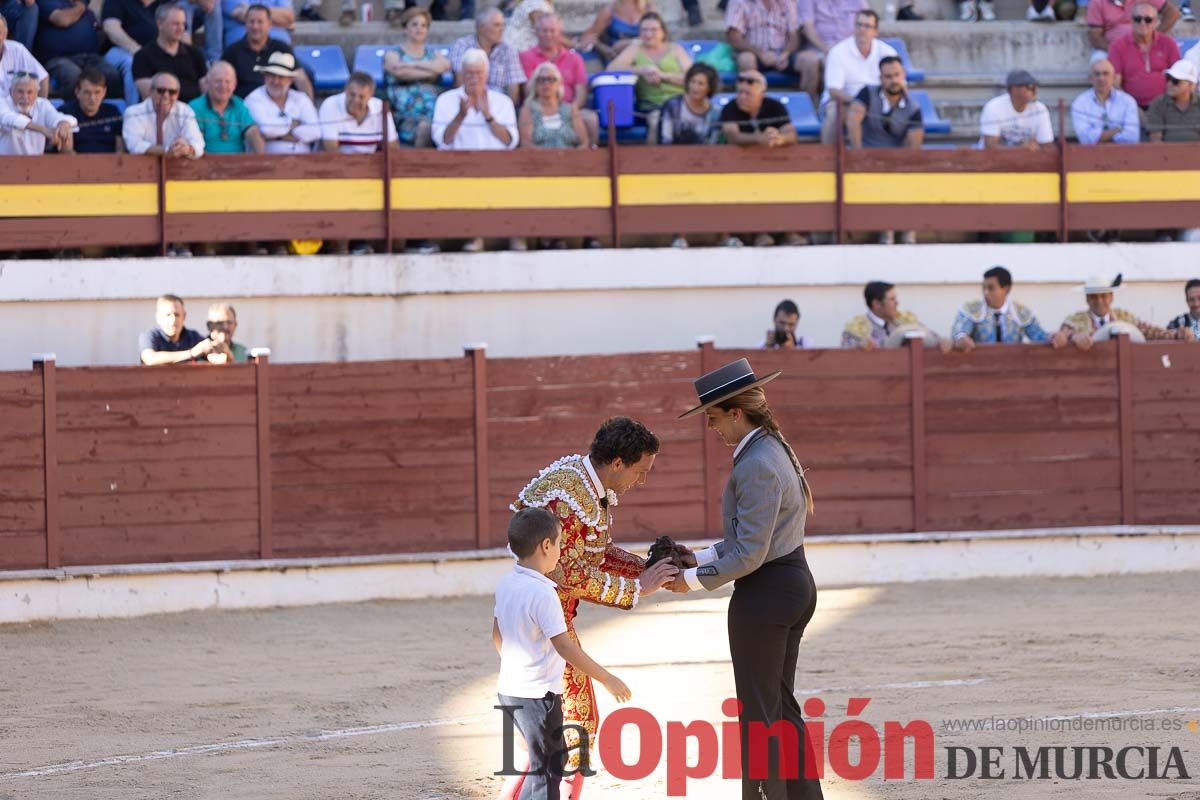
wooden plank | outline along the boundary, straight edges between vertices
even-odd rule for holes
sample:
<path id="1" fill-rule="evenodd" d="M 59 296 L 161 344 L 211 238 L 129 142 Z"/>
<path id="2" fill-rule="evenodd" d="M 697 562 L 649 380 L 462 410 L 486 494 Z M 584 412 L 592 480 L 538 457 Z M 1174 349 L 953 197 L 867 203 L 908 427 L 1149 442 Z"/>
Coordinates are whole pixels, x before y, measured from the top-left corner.
<path id="1" fill-rule="evenodd" d="M 1119 430 L 1121 477 L 1121 522 L 1127 525 L 1133 524 L 1136 517 L 1135 502 L 1133 396 L 1132 384 L 1133 380 L 1132 344 L 1128 336 L 1119 336 L 1117 340 L 1118 361 L 1117 366 L 1117 378 L 1119 385 Z M 1196 436 L 1200 441 L 1200 431 Z"/>
<path id="2" fill-rule="evenodd" d="M 1053 230 L 1057 225 L 1057 204 L 943 204 L 937 205 L 863 204 L 855 203 L 844 206 L 846 231 L 876 231 L 880 229 L 880 221 L 884 220 L 898 229 L 926 232 L 960 231 Z"/>
<path id="3" fill-rule="evenodd" d="M 107 495 L 117 492 L 126 493 L 185 490 L 204 491 L 248 488 L 256 485 L 257 467 L 254 457 L 217 456 L 203 459 L 192 458 L 176 461 L 85 462 L 66 465 L 62 468 L 60 477 L 63 494 L 76 496 Z"/>
<path id="4" fill-rule="evenodd" d="M 210 396 L 246 393 L 252 393 L 254 386 L 253 369 L 248 365 L 236 364 L 216 368 L 206 365 L 182 365 L 169 369 L 147 369 L 143 367 L 88 367 L 64 369 L 58 377 L 59 400 L 63 402 L 90 402 L 102 395 L 110 403 L 112 399 L 137 400 L 150 397 L 194 399 L 199 402 Z"/>
<path id="5" fill-rule="evenodd" d="M 631 385 L 618 387 L 609 392 L 597 391 L 591 387 L 558 387 L 535 390 L 503 390 L 488 393 L 488 413 L 492 419 L 576 416 L 585 416 L 599 423 L 615 413 L 643 420 L 651 416 L 676 417 L 683 409 L 682 404 L 686 395 L 680 386 L 666 388 L 656 385 L 647 385 L 639 389 Z"/>
<path id="6" fill-rule="evenodd" d="M 146 525 L 127 524 L 69 527 L 63 529 L 63 566 L 173 562 L 254 558 L 258 552 L 258 533 L 256 520 L 223 521 L 218 527 L 209 522 L 157 523 Z"/>
<path id="7" fill-rule="evenodd" d="M 926 433 L 925 350 L 923 343 L 911 341 L 907 344 L 910 358 L 910 378 L 911 392 L 910 425 L 912 456 L 912 507 L 913 529 L 917 531 L 925 530 L 926 518 L 926 496 L 928 492 L 926 446 Z"/>
<path id="8" fill-rule="evenodd" d="M 989 404 L 1002 408 L 1004 403 L 1011 400 L 1039 400 L 1116 399 L 1119 391 L 1112 371 L 1081 373 L 1048 373 L 1018 372 L 1000 381 L 968 375 L 946 375 L 930 376 L 927 387 L 927 396 L 930 403 L 951 402 L 968 403 L 978 408 L 981 401 L 986 398 Z M 981 394 L 986 386 L 987 395 Z"/>
<path id="9" fill-rule="evenodd" d="M 930 434 L 927 441 L 928 460 L 931 465 L 1021 464 L 1038 461 L 1067 463 L 1085 459 L 1119 458 L 1118 432 L 1110 429 L 1098 429 L 1093 431 L 1082 430 L 1063 432 L 1047 431 L 1024 434 L 1014 433 Z"/>
<path id="10" fill-rule="evenodd" d="M 1017 465 L 1005 463 L 977 465 L 968 470 L 957 464 L 931 465 L 929 469 L 929 490 L 931 494 L 987 496 L 1023 491 L 1073 491 L 1094 488 L 1118 489 L 1120 485 L 1120 463 L 1118 458 L 1110 458 L 1079 460 L 1066 465 L 1055 461 L 1027 462 Z"/>
<path id="11" fill-rule="evenodd" d="M 467 459 L 465 464 L 430 466 L 419 464 L 401 467 L 395 465 L 354 467 L 334 470 L 321 468 L 282 471 L 275 468 L 272 472 L 272 483 L 276 488 L 317 486 L 336 487 L 370 484 L 380 491 L 393 491 L 438 484 L 458 484 L 474 481 L 473 459 Z"/>
<path id="12" fill-rule="evenodd" d="M 927 352 L 927 373 L 930 377 L 957 374 L 975 376 L 1000 374 L 1004 378 L 1003 383 L 1017 382 L 1011 376 L 1037 377 L 1038 373 L 1050 373 L 1070 376 L 1091 371 L 1111 372 L 1116 367 L 1116 351 L 1113 342 L 1097 344 L 1086 352 L 1073 347 L 1057 350 L 1045 345 L 1029 344 L 979 347 L 967 354 L 955 351 L 945 354 L 935 350 Z M 1055 320 L 1043 320 L 1047 329 L 1056 330 Z"/>
<path id="13" fill-rule="evenodd" d="M 511 235 L 534 237 L 570 237 L 590 236 L 602 238 L 611 235 L 611 212 L 608 207 L 598 208 L 500 209 L 453 209 L 429 211 L 394 211 L 391 215 L 394 236 L 401 238 L 469 238 L 474 236 L 505 238 Z"/>
<path id="14" fill-rule="evenodd" d="M 1094 146 L 1080 145 L 1067 145 L 1072 172 L 1081 171 L 1193 170 L 1200 169 L 1200 155 L 1194 147 L 1180 143 L 1144 143 L 1136 147 L 1107 148 L 1111 153 L 1100 153 Z M 1072 202 L 1072 216 L 1076 205 Z"/>
<path id="15" fill-rule="evenodd" d="M 1044 151 L 990 150 L 986 151 L 963 148 L 948 150 L 914 150 L 879 148 L 848 150 L 845 155 L 846 172 L 932 173 L 975 172 L 1058 172 L 1057 153 Z"/>
<path id="16" fill-rule="evenodd" d="M 310 424 L 300 425 L 276 425 L 272 427 L 272 455 L 274 459 L 282 455 L 340 454 L 394 452 L 399 456 L 406 452 L 435 451 L 441 448 L 471 447 L 472 438 L 469 430 L 457 421 L 426 420 L 422 425 L 406 427 L 398 420 L 395 424 L 387 426 L 371 425 L 366 426 Z"/>
<path id="17" fill-rule="evenodd" d="M 152 183 L 156 181 L 156 157 L 127 155 L 89 154 L 84 158 L 8 158 L 0 162 L 0 185 L 13 184 L 133 183 Z"/>
<path id="18" fill-rule="evenodd" d="M 174 461 L 179 459 L 253 456 L 255 451 L 255 434 L 253 425 L 208 428 L 184 427 L 179 428 L 125 429 L 105 431 L 64 431 L 60 433 L 60 463 L 64 465 L 76 463 Z"/>
<path id="19" fill-rule="evenodd" d="M 396 178 L 427 178 L 446 177 L 463 178 L 553 176 L 608 176 L 608 154 L 602 150 L 548 150 L 540 151 L 519 148 L 511 151 L 497 152 L 476 151 L 462 152 L 423 150 L 403 150 L 391 160 L 391 175 Z"/>
<path id="20" fill-rule="evenodd" d="M 0 526 L 0 570 L 17 570 L 45 568 L 45 540 L 43 530 L 7 530 Z"/>
<path id="21" fill-rule="evenodd" d="M 421 389 L 351 394 L 293 394 L 280 397 L 273 391 L 270 405 L 272 421 L 276 424 L 318 423 L 333 420 L 348 423 L 393 423 L 398 419 L 421 421 L 428 419 L 468 420 L 472 418 L 473 401 L 467 392 Z"/>
<path id="22" fill-rule="evenodd" d="M 931 530 L 980 530 L 1012 528 L 1031 528 L 1086 525 L 1112 525 L 1120 522 L 1120 493 L 1118 489 L 1092 489 L 1075 492 L 1027 492 L 970 496 L 930 495 L 928 507 L 928 522 Z"/>
<path id="23" fill-rule="evenodd" d="M 611 356 L 555 356 L 531 358 L 501 358 L 489 359 L 489 393 L 507 388 L 596 387 L 610 387 L 651 383 L 681 383 L 691 387 L 691 383 L 699 373 L 698 357 L 693 353 L 640 353 Z"/>
<path id="24" fill-rule="evenodd" d="M 1165 431 L 1191 431 L 1200 430 L 1200 416 L 1196 412 L 1197 407 L 1195 401 L 1169 400 L 1163 401 L 1145 400 L 1135 403 L 1133 410 L 1134 430 L 1140 432 Z"/>
<path id="25" fill-rule="evenodd" d="M 1070 203 L 1071 225 L 1074 230 L 1089 230 L 1119 226 L 1125 229 L 1156 229 L 1164 227 L 1191 227 L 1200 216 L 1200 201 L 1191 200 L 1158 202 L 1100 203 L 1076 202 Z"/>
<path id="26" fill-rule="evenodd" d="M 1157 376 L 1166 382 L 1181 380 L 1181 373 L 1200 373 L 1200 349 L 1191 347 L 1189 342 L 1148 342 L 1134 347 L 1132 352 L 1135 375 L 1139 381 L 1151 379 Z M 1162 361 L 1163 356 L 1167 356 L 1167 362 Z"/>
<path id="27" fill-rule="evenodd" d="M 833 205 L 825 203 L 758 204 L 654 205 L 625 206 L 617 210 L 622 232 L 629 234 L 706 233 L 729 230 L 743 233 L 830 230 L 833 226 Z"/>
<path id="28" fill-rule="evenodd" d="M 327 210 L 313 211 L 172 213 L 166 216 L 165 236 L 171 241 L 193 241 L 197 240 L 235 242 L 287 239 L 302 231 L 307 238 L 330 239 L 362 238 L 367 239 L 382 239 L 387 234 L 384 218 L 381 210 L 377 212 Z"/>
<path id="29" fill-rule="evenodd" d="M 43 465 L 43 446 L 42 437 L 40 430 L 19 434 L 15 433 L 0 439 L 0 462 L 9 467 L 34 468 L 41 470 Z"/>
<path id="30" fill-rule="evenodd" d="M 312 520 L 300 522 L 276 522 L 274 526 L 275 551 L 278 558 L 333 555 L 360 555 L 464 549 L 474 547 L 474 512 L 450 509 L 443 512 L 423 515 L 381 516 L 355 520 Z"/>
<path id="31" fill-rule="evenodd" d="M 907 498 L 912 496 L 912 473 L 910 468 L 865 468 L 811 467 L 805 464 L 807 477 L 816 499 L 850 499 Z"/>
<path id="32" fill-rule="evenodd" d="M 906 430 L 889 436 L 864 436 L 856 440 L 838 438 L 823 440 L 806 436 L 801 441 L 791 442 L 801 462 L 806 468 L 831 467 L 912 467 L 911 438 Z"/>
<path id="33" fill-rule="evenodd" d="M 166 526 L 174 524 L 223 523 L 233 521 L 257 520 L 257 489 L 251 488 L 210 491 L 176 490 L 168 492 L 125 493 L 115 492 L 109 495 L 65 496 L 59 501 L 63 527 L 87 527 L 160 524 Z"/>
<path id="34" fill-rule="evenodd" d="M 310 153 L 289 155 L 267 154 L 250 157 L 215 158 L 171 161 L 170 175 L 171 181 L 207 181 L 277 179 L 300 180 L 319 179 L 382 178 L 380 160 L 376 154 L 346 154 L 317 151 Z"/>
<path id="35" fill-rule="evenodd" d="M 776 370 L 783 370 L 783 375 L 769 386 L 769 390 L 774 391 L 782 386 L 803 387 L 811 384 L 815 378 L 909 377 L 907 354 L 901 349 L 887 349 L 868 351 L 856 349 L 825 348 L 784 351 L 733 349 L 719 349 L 714 351 L 714 361 L 717 366 L 741 358 L 748 358 L 757 374 L 764 375 Z"/>
<path id="36" fill-rule="evenodd" d="M 8 498 L 0 497 L 0 531 L 25 531 L 36 530 L 40 533 L 44 530 L 46 509 L 44 499 L 40 498 Z M 43 550 L 42 566 L 45 566 Z"/>
<path id="37" fill-rule="evenodd" d="M 1155 457 L 1137 461 L 1134 466 L 1135 484 L 1139 496 L 1148 492 L 1189 492 L 1200 491 L 1200 454 L 1194 451 L 1189 453 L 1163 454 L 1159 457 Z M 1192 508 L 1193 519 L 1196 514 Z M 1186 508 L 1181 504 L 1180 509 Z"/>
<path id="38" fill-rule="evenodd" d="M 282 454 L 277 446 L 273 446 L 272 463 L 273 476 L 296 474 L 329 474 L 336 471 L 359 470 L 402 470 L 427 467 L 434 468 L 465 465 L 473 470 L 473 453 L 469 450 L 453 447 L 431 450 L 355 450 L 348 452 L 324 452 L 300 451 Z"/>
<path id="39" fill-rule="evenodd" d="M 1173 431 L 1160 431 L 1136 432 L 1132 433 L 1133 452 L 1141 455 L 1142 459 L 1153 458 L 1155 453 L 1164 458 L 1171 458 L 1173 453 L 1186 454 L 1192 454 L 1200 452 L 1200 430 L 1177 430 Z"/>
<path id="40" fill-rule="evenodd" d="M 252 357 L 256 384 L 255 399 L 256 467 L 258 550 L 260 559 L 273 557 L 273 496 L 271 433 L 272 422 L 270 396 L 270 365 L 268 352 L 260 352 Z"/>
<path id="41" fill-rule="evenodd" d="M 43 249 L 95 246 L 134 246 L 152 244 L 159 240 L 158 218 L 154 216 L 98 216 L 85 218 L 75 217 L 15 218 L 0 219 L 0 250 Z"/>
<path id="42" fill-rule="evenodd" d="M 1136 495 L 1137 524 L 1196 524 L 1196 509 L 1200 507 L 1200 488 L 1193 486 L 1190 491 L 1151 491 L 1139 490 Z"/>
<path id="43" fill-rule="evenodd" d="M 460 389 L 469 393 L 471 385 L 471 372 L 465 368 L 462 359 L 424 359 L 426 360 L 346 362 L 313 364 L 271 364 L 271 377 L 273 402 L 291 395 L 336 395 L 383 394 L 396 391 L 406 391 L 418 387 L 430 391 Z"/>
<path id="44" fill-rule="evenodd" d="M 1058 431 L 1075 428 L 1091 429 L 1102 428 L 1117 428 L 1119 413 L 1118 402 L 1114 399 L 1079 398 L 1067 399 L 1011 399 L 980 405 L 977 397 L 976 402 L 949 401 L 926 404 L 928 430 L 933 433 L 964 433 L 981 432 L 1018 433 L 1032 431 Z"/>
<path id="45" fill-rule="evenodd" d="M 829 534 L 896 532 L 911 531 L 913 527 L 913 506 L 910 498 L 895 498 L 864 500 L 823 499 L 819 495 L 815 499 L 815 512 L 806 520 L 806 534 L 816 535 Z"/>
<path id="46" fill-rule="evenodd" d="M 0 460 L 0 500 L 7 499 L 11 500 L 16 499 L 41 500 L 44 496 L 44 473 L 40 467 L 8 466 Z M 0 445 L 0 453 L 4 453 L 4 448 Z"/>
<path id="47" fill-rule="evenodd" d="M 221 392 L 205 393 L 201 396 L 173 393 L 175 396 L 111 397 L 103 394 L 86 398 L 77 394 L 73 400 L 58 402 L 58 425 L 60 430 L 105 429 L 149 427 L 206 427 L 254 423 L 254 396 L 239 389 L 235 393 Z"/>
<path id="48" fill-rule="evenodd" d="M 652 148 L 630 147 L 621 149 L 621 174 L 664 174 L 679 173 L 690 174 L 806 172 L 829 172 L 833 159 L 833 147 L 819 144 L 804 144 L 785 148 L 754 148 L 695 146 L 679 146 Z"/>
<path id="49" fill-rule="evenodd" d="M 469 483 L 463 486 L 426 486 L 425 491 L 407 493 L 381 492 L 371 485 L 344 486 L 328 489 L 316 486 L 276 488 L 274 517 L 275 523 L 327 520 L 362 521 L 376 517 L 389 517 L 409 515 L 420 516 L 435 512 L 440 508 L 463 508 L 470 512 L 473 507 L 473 486 Z"/>
<path id="50" fill-rule="evenodd" d="M 62 541 L 61 537 L 60 476 L 60 461 L 61 455 L 57 422 L 57 375 L 56 362 L 52 359 L 35 362 L 35 372 L 40 374 L 42 386 L 42 429 L 44 476 L 43 501 L 45 541 L 45 565 L 49 570 L 61 565 Z"/>

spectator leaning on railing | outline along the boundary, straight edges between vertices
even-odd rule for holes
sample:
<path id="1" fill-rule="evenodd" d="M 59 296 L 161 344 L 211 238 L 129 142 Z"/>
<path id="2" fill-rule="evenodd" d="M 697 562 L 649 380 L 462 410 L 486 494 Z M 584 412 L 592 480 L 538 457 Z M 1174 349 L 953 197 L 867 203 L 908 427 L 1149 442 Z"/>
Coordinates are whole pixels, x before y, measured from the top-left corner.
<path id="1" fill-rule="evenodd" d="M 1107 59 L 1098 59 L 1091 64 L 1089 74 L 1092 87 L 1075 98 L 1071 105 L 1071 111 L 1073 127 L 1079 142 L 1086 145 L 1102 144 L 1111 142 L 1122 144 L 1138 143 L 1140 139 L 1140 114 L 1134 97 L 1114 86 L 1114 68 Z"/>
<path id="2" fill-rule="evenodd" d="M 881 281 L 871 281 L 864 288 L 864 299 L 868 309 L 867 313 L 853 318 L 846 324 L 842 336 L 842 348 L 859 348 L 868 350 L 897 345 L 896 332 L 902 330 L 921 334 L 936 341 L 944 352 L 950 348 L 952 342 L 941 338 L 922 323 L 913 312 L 899 310 L 897 293 L 894 284 Z"/>
<path id="3" fill-rule="evenodd" d="M 472 49 L 480 49 L 488 59 L 488 87 L 507 94 L 514 103 L 518 99 L 526 78 L 517 52 L 503 41 L 505 22 L 503 14 L 495 7 L 482 10 L 476 17 L 475 33 L 464 36 L 455 41 L 451 49 L 450 60 L 455 73 L 456 85 L 463 84 L 462 70 L 465 54 Z"/>
<path id="4" fill-rule="evenodd" d="M 122 113 L 115 104 L 104 102 L 106 95 L 106 84 L 104 73 L 96 67 L 87 67 L 81 73 L 74 89 L 75 98 L 65 103 L 60 109 L 61 113 L 74 117 L 79 123 L 79 129 L 74 135 L 74 151 L 78 153 L 117 153 L 126 152 L 121 133 L 123 121 Z"/>
<path id="5" fill-rule="evenodd" d="M 919 103 L 908 96 L 905 72 L 901 60 L 895 56 L 887 56 L 880 61 L 880 86 L 864 86 L 846 111 L 846 130 L 848 146 L 853 149 L 864 148 L 896 148 L 921 149 L 924 137 L 923 119 Z M 886 230 L 881 233 L 880 243 L 891 244 L 895 241 L 895 231 Z M 902 231 L 901 242 L 909 245 L 916 242 L 915 231 Z"/>
<path id="6" fill-rule="evenodd" d="M 196 331 L 185 327 L 186 313 L 184 301 L 176 295 L 166 294 L 156 299 L 155 326 L 139 336 L 139 350 L 141 363 L 150 366 L 169 365 L 204 360 L 213 352 L 230 352 L 227 345 L 203 336 Z"/>
<path id="7" fill-rule="evenodd" d="M 1039 84 L 1032 74 L 1025 70 L 1014 70 L 1006 76 L 1006 93 L 990 100 L 983 108 L 980 118 L 980 138 L 978 146 L 985 149 L 1008 147 L 1021 147 L 1035 150 L 1053 143 L 1054 135 L 1048 108 L 1036 98 Z"/>
<path id="8" fill-rule="evenodd" d="M 1168 330 L 1190 329 L 1192 333 L 1192 341 L 1200 341 L 1200 279 L 1195 278 L 1188 281 L 1185 286 L 1185 295 L 1188 311 L 1172 319 L 1167 326 Z"/>
<path id="9" fill-rule="evenodd" d="M 38 96 L 38 81 L 34 75 L 22 75 L 12 82 L 8 99 L 0 102 L 0 155 L 42 155 L 48 142 L 62 152 L 71 152 L 73 148 L 73 130 L 78 126 L 75 118 L 61 113 L 46 99 Z"/>
<path id="10" fill-rule="evenodd" d="M 1075 313 L 1067 317 L 1051 341 L 1056 349 L 1071 343 L 1083 351 L 1091 348 L 1095 334 L 1113 323 L 1124 323 L 1136 327 L 1147 340 L 1176 340 L 1195 341 L 1191 328 L 1163 329 L 1144 321 L 1127 311 L 1112 306 L 1114 292 L 1121 287 L 1122 277 L 1119 273 L 1115 278 L 1101 275 L 1092 275 L 1082 286 L 1088 310 Z"/>
<path id="11" fill-rule="evenodd" d="M 1043 343 L 1049 341 L 1050 336 L 1040 325 L 1032 310 L 1011 298 L 1012 277 L 1010 272 L 1002 266 L 995 266 L 985 271 L 983 276 L 982 299 L 969 301 L 958 311 L 952 326 L 951 336 L 956 350 L 971 351 L 977 344 L 1021 343 L 1025 338 L 1032 342 Z"/>
<path id="12" fill-rule="evenodd" d="M 72 94 L 82 68 L 99 67 L 105 71 L 107 79 L 115 85 L 120 81 L 120 74 L 114 66 L 103 60 L 99 54 L 100 41 L 97 32 L 97 19 L 83 0 L 38 0 L 41 21 L 33 52 L 56 82 L 60 93 L 66 96 Z"/>
<path id="13" fill-rule="evenodd" d="M 179 101 L 180 83 L 174 75 L 165 72 L 154 75 L 150 82 L 150 97 L 143 102 L 127 107 L 124 115 L 122 135 L 129 152 L 133 154 L 164 154 L 170 157 L 187 158 L 199 158 L 205 153 L 205 143 L 192 110 L 188 105 Z"/>
<path id="14" fill-rule="evenodd" d="M 14 78 L 20 75 L 33 75 L 38 83 L 38 95 L 44 97 L 48 96 L 48 73 L 27 48 L 19 42 L 8 39 L 8 26 L 3 16 L 0 16 L 0 97 L 8 97 L 11 84 Z"/>
<path id="15" fill-rule="evenodd" d="M 1197 76 L 1198 71 L 1195 64 L 1186 60 L 1179 60 L 1166 71 L 1167 84 L 1165 93 L 1152 101 L 1145 115 L 1145 124 L 1151 142 L 1200 142 L 1200 103 L 1196 98 Z"/>
<path id="16" fill-rule="evenodd" d="M 149 96 L 151 78 L 156 74 L 165 72 L 176 76 L 180 86 L 180 99 L 188 103 L 202 93 L 201 80 L 207 70 L 204 58 L 198 50 L 182 40 L 185 29 L 185 13 L 179 5 L 169 4 L 158 6 L 155 16 L 158 32 L 157 38 L 139 49 L 133 58 L 132 72 L 140 97 L 145 98 Z M 127 98 L 127 103 L 136 102 L 136 98 Z"/>
<path id="17" fill-rule="evenodd" d="M 1115 70 L 1115 85 L 1130 94 L 1142 109 L 1146 108 L 1154 98 L 1162 94 L 1166 86 L 1165 70 L 1180 59 L 1179 47 L 1173 38 L 1156 30 L 1158 22 L 1157 13 L 1153 6 L 1147 2 L 1138 2 L 1133 5 L 1132 15 L 1133 31 L 1114 40 L 1109 50 L 1109 58 Z"/>
<path id="18" fill-rule="evenodd" d="M 852 101 L 865 86 L 879 86 L 879 64 L 884 57 L 897 55 L 895 49 L 878 39 L 878 16 L 873 10 L 867 9 L 857 13 L 855 17 L 855 31 L 853 37 L 837 43 L 827 52 L 824 75 L 825 89 L 821 99 L 824 116 L 821 132 L 821 143 L 833 144 L 839 134 L 837 109 L 839 104 L 844 107 Z"/>
<path id="19" fill-rule="evenodd" d="M 224 61 L 217 61 L 210 67 L 207 77 L 207 89 L 205 93 L 188 104 L 194 113 L 205 143 L 205 153 L 210 154 L 265 153 L 265 143 L 253 117 L 242 100 L 234 94 L 236 83 L 236 73 L 232 65 Z"/>
<path id="20" fill-rule="evenodd" d="M 311 153 L 313 143 L 320 139 L 321 127 L 316 108 L 306 94 L 291 87 L 297 72 L 295 57 L 291 53 L 275 52 L 270 55 L 267 65 L 254 68 L 264 75 L 265 83 L 247 96 L 245 103 L 257 124 L 265 142 L 266 153 Z"/>

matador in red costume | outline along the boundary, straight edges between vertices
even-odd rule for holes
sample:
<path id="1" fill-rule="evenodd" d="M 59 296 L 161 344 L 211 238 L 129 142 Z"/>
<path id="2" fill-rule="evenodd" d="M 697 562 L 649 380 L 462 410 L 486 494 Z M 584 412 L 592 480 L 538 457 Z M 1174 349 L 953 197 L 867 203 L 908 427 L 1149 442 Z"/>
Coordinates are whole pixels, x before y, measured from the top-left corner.
<path id="1" fill-rule="evenodd" d="M 618 496 L 634 486 L 644 484 L 659 448 L 658 439 L 639 422 L 619 416 L 605 422 L 597 433 L 588 454 L 563 457 L 541 471 L 520 493 L 511 507 L 513 511 L 528 507 L 546 507 L 560 519 L 564 530 L 559 565 L 547 576 L 556 582 L 571 640 L 579 642 L 573 623 L 581 601 L 632 611 L 641 596 L 659 589 L 677 570 L 666 560 L 647 570 L 644 559 L 613 544 L 610 534 L 613 507 L 617 505 Z M 570 750 L 567 772 L 575 771 L 570 789 L 563 797 L 578 798 L 584 773 L 590 772 L 588 757 L 593 750 L 599 718 L 592 680 L 568 663 L 564 672 L 563 707 L 567 745 Z M 581 747 L 577 730 L 570 726 L 581 726 L 588 734 L 588 747 Z"/>

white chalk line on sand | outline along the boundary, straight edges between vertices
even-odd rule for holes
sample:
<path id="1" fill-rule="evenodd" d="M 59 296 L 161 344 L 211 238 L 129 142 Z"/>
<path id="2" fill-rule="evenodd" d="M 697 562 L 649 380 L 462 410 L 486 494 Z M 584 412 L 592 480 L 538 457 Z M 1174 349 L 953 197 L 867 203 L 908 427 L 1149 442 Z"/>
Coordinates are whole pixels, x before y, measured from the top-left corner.
<path id="1" fill-rule="evenodd" d="M 29 778 L 63 774 L 109 766 L 116 766 L 199 755 L 332 740 L 426 728 L 463 724 L 484 718 L 490 715 L 481 713 L 456 717 L 395 723 L 325 731 L 287 736 L 248 739 L 199 745 L 189 747 L 110 757 L 91 762 L 77 761 L 48 765 L 18 772 L 0 774 L 0 781 L 22 778 Z"/>

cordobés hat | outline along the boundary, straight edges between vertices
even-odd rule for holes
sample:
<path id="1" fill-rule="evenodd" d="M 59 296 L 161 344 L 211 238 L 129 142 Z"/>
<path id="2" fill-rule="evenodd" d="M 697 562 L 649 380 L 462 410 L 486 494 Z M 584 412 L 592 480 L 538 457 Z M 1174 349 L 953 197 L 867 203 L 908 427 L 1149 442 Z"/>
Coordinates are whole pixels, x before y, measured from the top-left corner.
<path id="1" fill-rule="evenodd" d="M 700 404 L 696 407 L 680 415 L 679 419 L 688 418 L 741 393 L 764 385 L 781 375 L 783 371 L 776 371 L 760 379 L 755 375 L 747 359 L 743 358 L 737 360 L 706 374 L 695 380 L 694 384 Z"/>
<path id="2" fill-rule="evenodd" d="M 298 74 L 295 57 L 290 53 L 281 51 L 271 53 L 265 66 L 254 66 L 254 72 L 267 73 L 288 77 L 294 77 Z"/>
<path id="3" fill-rule="evenodd" d="M 1122 274 L 1117 274 L 1115 278 L 1099 275 L 1093 275 L 1088 278 L 1083 285 L 1082 290 L 1085 294 L 1097 294 L 1110 293 L 1121 286 L 1122 278 Z"/>

